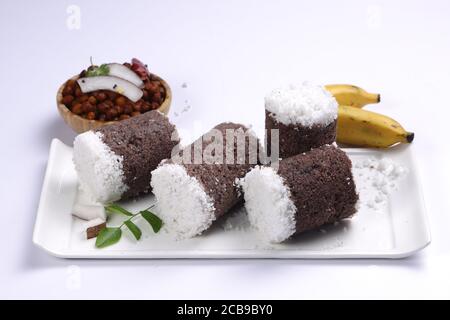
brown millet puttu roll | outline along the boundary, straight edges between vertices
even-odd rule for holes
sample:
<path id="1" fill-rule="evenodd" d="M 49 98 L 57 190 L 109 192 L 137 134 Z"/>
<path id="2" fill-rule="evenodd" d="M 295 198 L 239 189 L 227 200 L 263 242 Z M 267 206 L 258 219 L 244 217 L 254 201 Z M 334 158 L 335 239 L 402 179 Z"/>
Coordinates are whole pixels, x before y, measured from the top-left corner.
<path id="1" fill-rule="evenodd" d="M 336 130 L 338 105 L 335 99 L 324 87 L 305 83 L 303 85 L 297 86 L 291 86 L 274 90 L 265 97 L 265 124 L 267 132 L 267 139 L 266 144 L 269 155 L 272 149 L 271 146 L 272 134 L 271 129 L 278 129 L 279 139 L 279 157 L 285 158 L 302 153 L 326 144 L 332 144 L 336 139 Z"/>
<path id="2" fill-rule="evenodd" d="M 264 239 L 276 243 L 282 242 L 296 234 L 350 217 L 356 212 L 357 195 L 351 169 L 352 165 L 346 153 L 334 146 L 326 145 L 311 151 L 281 160 L 280 159 L 278 173 L 271 167 L 264 167 L 258 166 L 251 170 L 241 182 L 244 191 L 245 205 L 251 224 L 257 229 Z"/>
<path id="3" fill-rule="evenodd" d="M 257 162 L 257 154 L 259 146 L 258 140 L 251 130 L 241 124 L 229 123 L 221 123 L 190 145 L 184 148 L 181 152 L 185 157 L 186 153 L 191 161 L 183 161 L 172 159 L 162 162 L 160 166 L 152 172 L 152 179 L 151 184 L 158 203 L 159 213 L 168 231 L 179 239 L 193 237 L 208 229 L 216 219 L 223 215 L 236 204 L 242 200 L 242 196 L 238 190 L 237 183 Z M 204 158 L 199 161 L 195 161 L 195 148 L 200 150 Z M 207 154 L 213 155 L 209 160 L 205 158 Z M 211 151 L 211 146 L 215 146 L 215 150 Z"/>
<path id="4" fill-rule="evenodd" d="M 179 142 L 175 126 L 171 124 L 166 116 L 158 111 L 151 111 L 138 116 L 80 134 L 74 140 L 74 154 L 73 158 L 81 187 L 88 190 L 96 201 L 105 203 L 133 197 L 150 192 L 151 171 L 155 169 L 162 160 L 170 157 L 172 150 Z"/>

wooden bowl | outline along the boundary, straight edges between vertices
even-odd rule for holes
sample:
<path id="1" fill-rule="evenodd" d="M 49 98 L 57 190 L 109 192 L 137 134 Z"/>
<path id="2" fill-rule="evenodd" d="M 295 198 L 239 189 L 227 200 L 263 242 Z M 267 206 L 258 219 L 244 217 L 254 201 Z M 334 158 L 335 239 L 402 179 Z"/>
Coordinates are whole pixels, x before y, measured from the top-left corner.
<path id="1" fill-rule="evenodd" d="M 69 125 L 76 133 L 81 133 L 107 125 L 117 122 L 115 121 L 110 121 L 88 120 L 82 117 L 71 112 L 62 102 L 63 95 L 62 93 L 66 83 L 66 81 L 59 89 L 57 93 L 57 104 L 58 110 L 61 116 L 68 126 Z M 157 110 L 167 115 L 169 111 L 171 103 L 172 97 L 172 93 L 170 88 L 166 81 L 156 76 L 157 80 L 161 82 L 165 90 L 165 99 L 161 105 Z M 78 75 L 71 78 L 71 79 L 76 80 L 80 77 Z"/>

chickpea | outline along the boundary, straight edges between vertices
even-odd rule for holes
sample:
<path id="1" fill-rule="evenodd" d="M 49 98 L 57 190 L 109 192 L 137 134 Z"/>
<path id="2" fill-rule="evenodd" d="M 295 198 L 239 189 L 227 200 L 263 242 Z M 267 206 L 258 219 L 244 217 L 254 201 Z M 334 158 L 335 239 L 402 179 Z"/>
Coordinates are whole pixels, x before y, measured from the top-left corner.
<path id="1" fill-rule="evenodd" d="M 90 96 L 88 99 L 88 101 L 90 104 L 95 105 L 97 104 L 97 100 L 94 96 Z"/>
<path id="2" fill-rule="evenodd" d="M 78 86 L 75 90 L 75 96 L 77 97 L 81 97 L 83 94 L 80 88 Z"/>
<path id="3" fill-rule="evenodd" d="M 84 101 L 86 102 L 83 102 L 82 107 L 84 113 L 87 113 L 95 111 L 95 106 L 91 105 L 88 101 Z"/>
<path id="4" fill-rule="evenodd" d="M 62 102 L 68 107 L 70 107 L 73 101 L 74 101 L 74 97 L 71 95 L 65 95 L 67 96 L 63 96 Z"/>
<path id="5" fill-rule="evenodd" d="M 97 100 L 100 101 L 104 101 L 107 97 L 107 95 L 103 92 L 99 92 L 97 96 Z"/>
<path id="6" fill-rule="evenodd" d="M 117 96 L 118 95 L 114 92 L 110 91 L 106 91 L 106 95 L 107 95 L 109 99 L 113 101 Z"/>
<path id="7" fill-rule="evenodd" d="M 123 114 L 124 110 L 124 108 L 122 106 L 116 105 L 115 108 L 118 114 L 119 115 Z"/>
<path id="8" fill-rule="evenodd" d="M 94 120 L 96 116 L 95 113 L 96 112 L 89 112 L 88 114 L 87 112 L 86 118 L 89 120 Z"/>
<path id="9" fill-rule="evenodd" d="M 115 100 L 115 104 L 122 107 L 125 105 L 126 101 L 125 97 L 121 96 L 117 97 Z"/>
<path id="10" fill-rule="evenodd" d="M 84 102 L 88 101 L 89 97 L 88 95 L 84 94 L 80 97 L 79 96 L 79 100 L 81 103 L 85 103 Z"/>
<path id="11" fill-rule="evenodd" d="M 133 106 L 134 111 L 140 112 L 142 108 L 142 104 L 141 100 L 140 100 L 136 102 Z"/>
<path id="12" fill-rule="evenodd" d="M 150 92 L 154 92 L 158 91 L 158 86 L 153 82 L 148 82 L 146 85 L 146 90 L 147 88 Z"/>
<path id="13" fill-rule="evenodd" d="M 142 104 L 141 112 L 145 113 L 146 112 L 150 110 L 151 108 L 150 104 L 145 102 L 145 103 Z"/>
<path id="14" fill-rule="evenodd" d="M 68 84 L 67 83 L 63 90 L 63 95 L 72 95 L 74 91 L 73 90 L 73 86 L 72 86 Z"/>
<path id="15" fill-rule="evenodd" d="M 155 92 L 153 96 L 154 97 L 152 98 L 158 102 L 162 101 L 161 100 L 161 96 L 160 92 Z"/>
<path id="16" fill-rule="evenodd" d="M 83 111 L 82 104 L 78 103 L 74 105 L 71 110 L 73 113 L 79 115 L 83 113 Z"/>
<path id="17" fill-rule="evenodd" d="M 106 119 L 106 120 L 110 121 L 114 119 L 114 116 L 112 112 L 112 109 L 109 109 L 106 113 L 105 115 Z"/>
<path id="18" fill-rule="evenodd" d="M 127 114 L 131 114 L 133 111 L 133 106 L 130 104 L 126 104 L 124 107 L 124 113 Z"/>
<path id="19" fill-rule="evenodd" d="M 112 118 L 114 118 L 118 116 L 118 113 L 116 109 L 114 108 L 113 108 L 108 111 L 110 114 Z"/>
<path id="20" fill-rule="evenodd" d="M 109 107 L 107 104 L 103 103 L 100 103 L 97 105 L 97 109 L 100 113 L 105 114 L 108 109 L 109 109 Z"/>

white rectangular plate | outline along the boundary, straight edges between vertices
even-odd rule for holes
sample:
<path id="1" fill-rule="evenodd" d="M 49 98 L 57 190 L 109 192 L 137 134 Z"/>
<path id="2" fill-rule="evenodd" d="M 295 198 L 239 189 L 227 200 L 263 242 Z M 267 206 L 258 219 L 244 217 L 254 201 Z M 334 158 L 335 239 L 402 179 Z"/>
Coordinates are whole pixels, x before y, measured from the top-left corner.
<path id="1" fill-rule="evenodd" d="M 352 161 L 372 157 L 378 158 L 387 157 L 407 168 L 409 172 L 407 176 L 399 182 L 398 189 L 390 194 L 384 207 L 375 212 L 362 206 L 352 219 L 298 236 L 284 244 L 274 245 L 266 245 L 259 241 L 257 234 L 248 227 L 244 209 L 238 208 L 216 223 L 213 228 L 201 236 L 189 240 L 177 241 L 173 240 L 163 231 L 155 235 L 145 223 L 138 221 L 143 231 L 144 237 L 137 243 L 127 231 L 118 244 L 104 249 L 95 249 L 95 239 L 85 240 L 86 222 L 71 216 L 71 211 L 77 188 L 77 179 L 72 160 L 72 149 L 55 138 L 52 143 L 33 236 L 33 243 L 55 256 L 65 258 L 113 258 L 117 259 L 188 258 L 309 258 L 317 259 L 330 258 L 400 258 L 408 256 L 427 246 L 430 242 L 430 235 L 419 181 L 410 148 L 401 145 L 388 150 L 358 149 L 345 149 Z M 154 197 L 150 195 L 137 200 L 122 203 L 127 209 L 136 210 L 145 208 L 154 201 Z M 119 221 L 110 221 L 112 225 Z"/>

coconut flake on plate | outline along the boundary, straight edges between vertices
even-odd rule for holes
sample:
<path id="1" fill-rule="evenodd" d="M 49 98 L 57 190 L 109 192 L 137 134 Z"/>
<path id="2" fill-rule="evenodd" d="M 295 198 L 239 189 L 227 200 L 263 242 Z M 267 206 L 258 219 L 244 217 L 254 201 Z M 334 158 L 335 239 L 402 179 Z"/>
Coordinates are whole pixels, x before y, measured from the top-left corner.
<path id="1" fill-rule="evenodd" d="M 357 190 L 359 194 L 359 201 L 358 205 L 364 207 L 377 211 L 386 204 L 389 196 L 392 191 L 397 190 L 399 182 L 408 174 L 408 169 L 402 165 L 397 163 L 390 158 L 384 157 L 380 159 L 373 157 L 354 161 L 352 170 Z"/>

